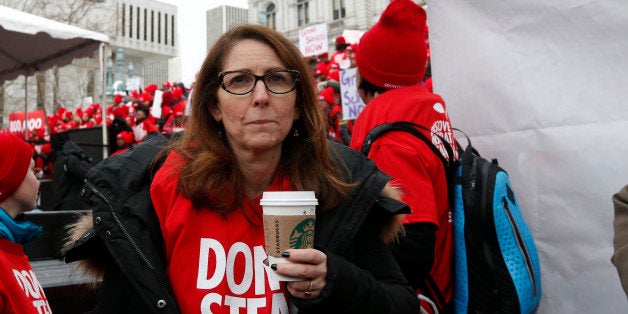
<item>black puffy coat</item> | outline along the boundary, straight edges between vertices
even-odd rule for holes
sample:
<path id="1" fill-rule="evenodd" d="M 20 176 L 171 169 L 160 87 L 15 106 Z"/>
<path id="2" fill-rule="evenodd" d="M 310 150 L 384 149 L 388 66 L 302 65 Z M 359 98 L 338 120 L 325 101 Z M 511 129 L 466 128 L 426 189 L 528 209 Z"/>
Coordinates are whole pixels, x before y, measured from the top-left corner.
<path id="1" fill-rule="evenodd" d="M 104 268 L 104 276 L 96 309 L 96 313 L 179 313 L 175 297 L 166 274 L 163 250 L 163 241 L 158 221 L 150 200 L 150 174 L 156 170 L 149 167 L 154 157 L 168 141 L 160 135 L 137 146 L 134 150 L 104 161 L 92 169 L 87 176 L 85 197 L 93 206 L 92 216 L 84 219 L 87 224 L 93 224 L 93 230 L 82 232 L 88 228 L 80 223 L 74 229 L 74 240 L 66 256 L 66 262 L 90 258 Z M 291 299 L 292 306 L 302 313 L 419 313 L 418 302 L 413 290 L 407 283 L 390 252 L 387 243 L 400 224 L 398 214 L 408 210 L 407 205 L 381 194 L 390 178 L 376 169 L 375 164 L 358 153 L 340 144 L 330 144 L 333 160 L 347 165 L 344 175 L 346 180 L 358 184 L 351 192 L 351 199 L 338 207 L 317 215 L 315 247 L 327 253 L 328 265 L 327 285 L 321 296 L 312 300 Z"/>

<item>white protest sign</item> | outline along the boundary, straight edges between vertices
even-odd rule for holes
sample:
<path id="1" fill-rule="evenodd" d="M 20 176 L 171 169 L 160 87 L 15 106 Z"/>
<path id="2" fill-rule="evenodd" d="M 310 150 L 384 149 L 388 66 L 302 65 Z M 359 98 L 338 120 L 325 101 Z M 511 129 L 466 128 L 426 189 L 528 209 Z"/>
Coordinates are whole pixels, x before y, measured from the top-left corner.
<path id="1" fill-rule="evenodd" d="M 366 106 L 358 94 L 356 78 L 357 68 L 351 68 L 349 69 L 341 70 L 340 75 L 341 98 L 343 113 L 343 120 L 352 120 L 356 119 L 365 106 Z"/>
<path id="2" fill-rule="evenodd" d="M 345 38 L 346 42 L 350 44 L 359 43 L 360 40 L 365 31 L 357 30 L 344 30 L 342 34 L 343 37 Z"/>
<path id="3" fill-rule="evenodd" d="M 151 108 L 150 109 L 152 116 L 156 118 L 160 118 L 161 116 L 161 112 L 162 96 L 163 92 L 160 90 L 156 90 L 154 95 L 153 104 Z"/>
<path id="4" fill-rule="evenodd" d="M 304 57 L 313 56 L 328 52 L 328 41 L 327 24 L 319 24 L 308 27 L 299 30 L 299 46 L 300 50 Z"/>
<path id="5" fill-rule="evenodd" d="M 130 78 L 129 78 L 126 83 L 126 87 L 128 91 L 139 90 L 141 86 L 140 83 L 140 77 L 134 76 Z"/>

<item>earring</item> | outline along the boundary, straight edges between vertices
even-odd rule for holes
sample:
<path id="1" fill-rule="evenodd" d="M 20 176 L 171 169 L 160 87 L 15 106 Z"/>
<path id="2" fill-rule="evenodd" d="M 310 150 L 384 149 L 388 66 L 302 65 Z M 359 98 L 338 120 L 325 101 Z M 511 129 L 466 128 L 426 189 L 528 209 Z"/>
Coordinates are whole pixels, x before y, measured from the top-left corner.
<path id="1" fill-rule="evenodd" d="M 297 128 L 295 126 L 293 133 L 293 137 L 299 137 L 299 133 Z"/>

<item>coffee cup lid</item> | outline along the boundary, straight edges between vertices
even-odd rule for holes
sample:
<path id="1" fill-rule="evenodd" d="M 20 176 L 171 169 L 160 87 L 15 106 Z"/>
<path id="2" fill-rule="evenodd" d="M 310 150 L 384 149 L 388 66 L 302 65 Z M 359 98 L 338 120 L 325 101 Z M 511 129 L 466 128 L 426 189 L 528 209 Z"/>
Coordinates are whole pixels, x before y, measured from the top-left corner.
<path id="1" fill-rule="evenodd" d="M 274 191 L 270 192 L 264 192 L 261 200 L 260 201 L 260 205 L 285 206 L 297 206 L 318 205 L 317 200 L 313 191 Z"/>

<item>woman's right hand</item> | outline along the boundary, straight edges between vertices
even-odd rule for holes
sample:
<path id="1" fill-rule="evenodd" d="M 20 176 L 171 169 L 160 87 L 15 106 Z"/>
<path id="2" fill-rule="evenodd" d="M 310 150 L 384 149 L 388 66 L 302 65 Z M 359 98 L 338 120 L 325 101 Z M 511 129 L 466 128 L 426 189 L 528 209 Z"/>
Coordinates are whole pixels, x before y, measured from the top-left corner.
<path id="1" fill-rule="evenodd" d="M 326 284 L 327 268 L 327 255 L 320 251 L 315 249 L 290 249 L 281 254 L 291 263 L 279 263 L 271 265 L 275 272 L 281 275 L 293 277 L 303 278 L 303 281 L 294 281 L 288 282 L 287 287 L 290 294 L 296 298 L 305 299 L 312 299 L 320 296 Z"/>

